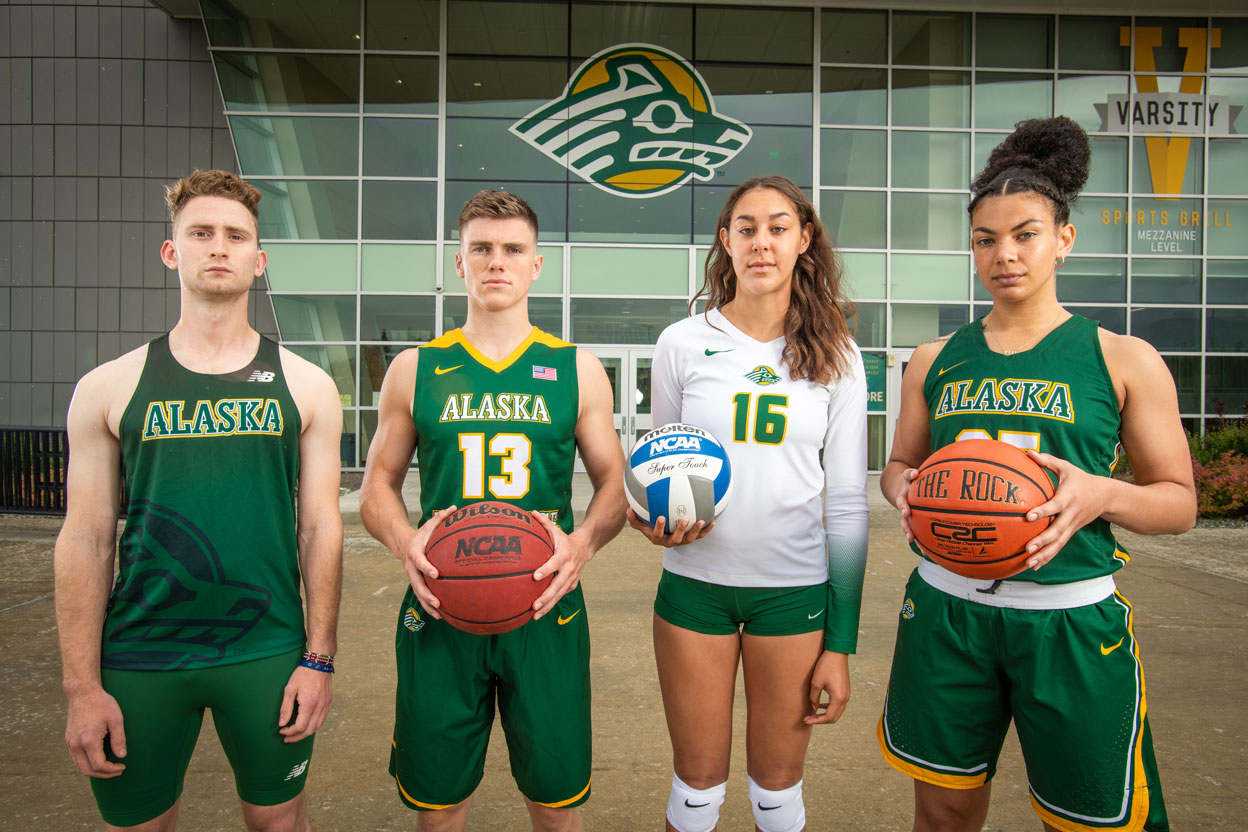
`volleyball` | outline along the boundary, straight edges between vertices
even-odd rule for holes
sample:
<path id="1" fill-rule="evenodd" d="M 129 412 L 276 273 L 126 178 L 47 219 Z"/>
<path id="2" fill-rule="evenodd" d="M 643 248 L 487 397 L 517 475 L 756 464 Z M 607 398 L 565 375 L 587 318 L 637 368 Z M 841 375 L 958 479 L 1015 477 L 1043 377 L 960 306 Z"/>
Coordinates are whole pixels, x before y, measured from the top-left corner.
<path id="1" fill-rule="evenodd" d="M 676 423 L 657 428 L 641 437 L 631 451 L 625 471 L 626 496 L 634 512 L 643 522 L 653 525 L 659 516 L 667 519 L 665 532 L 670 533 L 678 521 L 688 518 L 691 525 L 701 520 L 709 524 L 721 513 L 731 493 L 731 467 L 723 446 L 712 434 L 698 427 Z"/>

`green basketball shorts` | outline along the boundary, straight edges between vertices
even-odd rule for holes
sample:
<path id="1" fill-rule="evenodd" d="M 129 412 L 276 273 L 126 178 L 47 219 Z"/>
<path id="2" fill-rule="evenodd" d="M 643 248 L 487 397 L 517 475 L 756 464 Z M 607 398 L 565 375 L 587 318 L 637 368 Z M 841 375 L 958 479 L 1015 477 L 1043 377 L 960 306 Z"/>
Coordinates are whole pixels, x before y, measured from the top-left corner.
<path id="1" fill-rule="evenodd" d="M 740 631 L 759 636 L 780 636 L 800 634 L 824 629 L 829 599 L 829 589 L 826 583 L 793 587 L 737 587 L 720 585 L 678 575 L 664 569 L 657 590 L 654 611 L 660 618 L 678 627 L 709 635 L 731 635 Z"/>
<path id="2" fill-rule="evenodd" d="M 1144 677 L 1132 625 L 1132 606 L 1108 584 L 1110 595 L 1092 603 L 1057 609 L 1011 608 L 1011 597 L 985 594 L 973 601 L 934 587 L 916 570 L 909 580 L 901 612 L 889 686 L 877 736 L 886 761 L 901 772 L 924 782 L 955 789 L 975 788 L 991 780 L 1008 727 L 1013 719 L 1025 760 L 1033 807 L 1043 821 L 1066 832 L 1110 829 L 1164 831 L 1169 829 L 1147 719 Z M 1039 587 L 1033 584 L 1013 589 L 1025 602 L 1052 593 L 1055 606 L 1076 596 L 1078 584 Z M 952 575 L 941 569 L 942 586 Z"/>
<path id="3" fill-rule="evenodd" d="M 522 794 L 533 802 L 556 808 L 578 806 L 589 797 L 591 767 L 589 629 L 580 586 L 565 595 L 547 615 L 508 633 L 489 635 L 468 634 L 426 614 L 409 589 L 400 611 L 396 637 L 397 672 L 396 716 L 389 769 L 404 804 L 416 810 L 446 809 L 467 799 L 481 781 L 496 702 L 507 741 L 512 774 Z"/>
<path id="4" fill-rule="evenodd" d="M 301 656 L 301 650 L 267 658 L 208 668 L 158 671 L 101 670 L 104 689 L 117 700 L 123 715 L 128 756 L 121 760 L 108 753 L 108 758 L 126 765 L 123 775 L 109 779 L 91 779 L 92 789 L 103 819 L 114 826 L 133 826 L 152 819 L 169 809 L 180 797 L 187 767 L 198 738 L 205 708 L 211 709 L 218 736 L 234 773 L 237 792 L 242 801 L 261 806 L 281 804 L 297 796 L 304 788 L 314 737 L 288 744 L 278 732 L 277 722 L 284 689 Z"/>

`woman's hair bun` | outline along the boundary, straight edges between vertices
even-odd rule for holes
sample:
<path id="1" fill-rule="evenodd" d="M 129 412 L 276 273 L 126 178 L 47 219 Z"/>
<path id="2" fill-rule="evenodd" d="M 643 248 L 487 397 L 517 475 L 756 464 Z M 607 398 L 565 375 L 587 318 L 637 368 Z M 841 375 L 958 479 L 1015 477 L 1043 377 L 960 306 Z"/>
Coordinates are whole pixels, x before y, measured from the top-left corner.
<path id="1" fill-rule="evenodd" d="M 1088 179 L 1091 154 L 1089 140 L 1083 128 L 1068 117 L 1058 116 L 1051 118 L 1025 120 L 1017 123 L 1014 131 L 992 151 L 984 169 L 972 183 L 972 208 L 984 196 L 1033 190 L 1053 199 L 1058 203 L 1060 221 L 1065 222 L 1072 204 Z"/>

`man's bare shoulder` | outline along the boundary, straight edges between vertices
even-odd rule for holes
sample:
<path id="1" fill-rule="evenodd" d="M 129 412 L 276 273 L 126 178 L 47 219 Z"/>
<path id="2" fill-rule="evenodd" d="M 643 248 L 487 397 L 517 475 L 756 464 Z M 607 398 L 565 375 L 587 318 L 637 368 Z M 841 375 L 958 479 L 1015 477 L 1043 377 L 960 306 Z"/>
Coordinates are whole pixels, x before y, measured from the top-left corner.
<path id="1" fill-rule="evenodd" d="M 71 428 L 84 417 L 90 420 L 103 417 L 114 430 L 119 423 L 121 415 L 136 390 L 145 365 L 149 344 L 144 344 L 115 359 L 105 362 L 84 375 L 77 383 L 70 408 Z"/>

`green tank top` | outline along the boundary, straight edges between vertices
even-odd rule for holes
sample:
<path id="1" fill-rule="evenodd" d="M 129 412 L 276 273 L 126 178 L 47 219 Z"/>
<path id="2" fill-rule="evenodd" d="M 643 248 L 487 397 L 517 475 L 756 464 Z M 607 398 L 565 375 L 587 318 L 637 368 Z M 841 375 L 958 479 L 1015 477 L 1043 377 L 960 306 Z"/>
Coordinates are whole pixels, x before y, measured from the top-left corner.
<path id="1" fill-rule="evenodd" d="M 1074 314 L 1031 349 L 1009 356 L 989 349 L 979 320 L 958 329 L 940 353 L 925 378 L 924 391 L 929 410 L 932 451 L 964 438 L 994 438 L 1057 456 L 1095 475 L 1108 476 L 1117 459 L 1120 422 L 1117 398 L 1099 342 L 1097 322 Z M 1109 575 L 1128 561 L 1128 554 L 1118 546 L 1108 522 L 1099 518 L 1076 532 L 1057 556 L 1038 571 L 1028 570 L 1012 579 L 1048 584 L 1065 583 Z"/>
<path id="2" fill-rule="evenodd" d="M 119 547 L 119 573 L 108 603 L 103 635 L 102 666 L 115 669 L 158 670 L 212 666 L 263 658 L 296 649 L 304 644 L 303 614 L 299 588 L 294 493 L 298 476 L 301 418 L 283 376 L 277 343 L 263 337 L 254 360 L 237 372 L 211 376 L 186 370 L 171 356 L 167 335 L 150 342 L 141 378 L 119 424 L 123 471 L 130 504 Z"/>
<path id="3" fill-rule="evenodd" d="M 508 358 L 496 363 L 483 355 L 456 329 L 420 348 L 412 411 L 417 437 L 417 458 L 420 471 L 422 524 L 441 508 L 487 500 L 509 502 L 524 510 L 541 510 L 566 532 L 572 532 L 571 486 L 575 454 L 575 431 L 579 404 L 575 347 L 536 328 Z"/>

